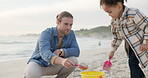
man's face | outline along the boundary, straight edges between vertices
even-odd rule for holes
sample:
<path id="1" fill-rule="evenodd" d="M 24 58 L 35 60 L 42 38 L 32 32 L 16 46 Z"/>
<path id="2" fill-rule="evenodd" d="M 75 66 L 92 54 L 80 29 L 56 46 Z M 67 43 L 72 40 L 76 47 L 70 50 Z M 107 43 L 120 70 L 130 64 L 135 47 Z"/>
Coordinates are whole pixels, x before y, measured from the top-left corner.
<path id="1" fill-rule="evenodd" d="M 67 17 L 63 17 L 61 21 L 62 22 L 58 22 L 59 33 L 61 34 L 68 35 L 72 27 L 73 23 L 73 18 Z"/>

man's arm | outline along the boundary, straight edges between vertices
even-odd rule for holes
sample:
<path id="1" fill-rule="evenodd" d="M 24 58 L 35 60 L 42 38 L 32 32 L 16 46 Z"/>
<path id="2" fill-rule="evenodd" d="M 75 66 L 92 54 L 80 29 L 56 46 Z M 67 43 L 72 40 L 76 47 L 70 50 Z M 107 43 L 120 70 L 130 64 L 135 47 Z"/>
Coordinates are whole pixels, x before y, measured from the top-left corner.
<path id="1" fill-rule="evenodd" d="M 70 34 L 72 38 L 72 41 L 68 43 L 70 43 L 70 47 L 66 48 L 62 48 L 64 52 L 63 54 L 65 55 L 62 57 L 66 57 L 64 58 L 71 56 L 73 56 L 78 57 L 80 53 L 79 47 L 74 33 L 75 32 L 71 31 Z"/>
<path id="2" fill-rule="evenodd" d="M 50 63 L 52 57 L 57 56 L 55 54 L 51 52 L 50 47 L 50 38 L 51 40 L 50 32 L 46 31 L 43 31 L 40 36 L 39 39 L 39 48 L 40 54 L 43 60 L 44 59 L 46 62 Z"/>

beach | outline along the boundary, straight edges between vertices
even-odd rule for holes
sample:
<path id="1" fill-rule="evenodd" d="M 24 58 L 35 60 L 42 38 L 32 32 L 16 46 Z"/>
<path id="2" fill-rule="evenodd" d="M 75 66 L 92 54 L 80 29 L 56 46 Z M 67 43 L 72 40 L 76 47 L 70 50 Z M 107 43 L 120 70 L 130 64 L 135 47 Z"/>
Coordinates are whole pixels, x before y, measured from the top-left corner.
<path id="1" fill-rule="evenodd" d="M 84 71 L 101 71 L 106 73 L 105 78 L 129 78 L 129 70 L 127 62 L 128 61 L 125 51 L 124 53 L 123 45 L 121 45 L 118 49 L 115 55 L 114 54 L 114 59 L 113 57 L 111 61 L 112 63 L 112 67 L 110 71 L 111 72 L 107 72 L 102 69 L 104 62 L 108 60 L 108 53 L 110 52 L 111 48 L 101 48 L 94 50 L 87 50 L 84 52 L 82 52 L 83 54 L 82 53 L 79 59 L 80 64 L 82 62 L 88 63 L 87 64 L 89 65 L 89 69 Z M 73 72 L 74 78 L 81 78 L 80 73 L 83 72 L 83 71 L 78 68 L 77 69 Z M 77 72 L 75 72 L 75 71 L 79 71 L 79 73 Z M 74 74 L 76 73 L 76 75 Z"/>
<path id="2" fill-rule="evenodd" d="M 101 49 L 89 50 L 83 50 L 83 52 L 81 52 L 79 59 L 78 57 L 79 63 L 82 63 L 83 62 L 89 65 L 89 69 L 84 71 L 103 71 L 102 68 L 103 62 L 107 60 L 107 55 L 109 54 L 107 54 L 110 50 L 111 49 L 101 48 L 103 49 L 99 48 Z M 0 78 L 23 78 L 23 71 L 26 65 L 26 63 L 28 59 L 18 59 L 20 60 L 15 60 L 3 62 L 0 62 L 0 69 L 3 71 L 0 71 Z M 116 78 L 117 74 L 121 76 L 122 75 L 122 73 L 124 78 L 128 78 L 129 74 L 127 63 L 126 56 L 123 50 L 118 51 L 113 59 L 111 60 L 113 64 L 112 68 L 113 72 L 112 71 L 110 72 L 114 78 L 115 76 Z M 76 78 L 80 78 L 80 73 L 83 72 L 81 69 L 77 68 L 76 69 L 72 74 L 71 77 Z M 124 57 L 120 57 L 121 53 Z M 118 72 L 115 72 L 116 71 Z M 126 74 L 123 74 L 124 73 Z"/>
<path id="3" fill-rule="evenodd" d="M 24 68 L 26 65 L 27 59 L 20 59 L 18 60 L 14 60 L 2 62 L 0 62 L 0 70 L 1 68 L 0 74 L 0 78 L 23 78 L 23 72 Z"/>
<path id="4" fill-rule="evenodd" d="M 107 61 L 108 59 L 108 53 L 110 50 L 110 48 L 102 48 L 89 50 L 85 50 L 81 51 L 80 57 L 78 59 L 79 63 L 83 63 L 81 62 L 88 64 L 89 68 L 88 70 L 84 70 L 87 71 L 101 71 L 106 73 L 105 76 L 105 78 L 130 78 L 129 72 L 129 68 L 127 63 L 128 61 L 128 59 L 125 52 L 124 51 L 123 46 L 120 46 L 115 55 L 113 59 L 111 60 L 112 64 L 113 64 L 111 69 L 110 72 L 106 72 L 103 70 L 102 69 L 104 61 Z M 26 63 L 28 59 L 29 58 L 25 58 L 25 59 L 14 60 L 10 61 L 0 62 L 0 67 L 1 71 L 0 72 L 0 78 L 23 78 L 23 72 L 26 65 Z M 81 77 L 80 73 L 83 72 L 83 70 L 79 69 L 80 68 L 76 68 L 74 72 L 68 77 L 71 78 L 81 78 Z M 41 77 L 44 78 L 53 78 L 56 76 L 49 76 L 51 77 L 47 76 L 49 77 L 45 76 L 47 77 Z"/>

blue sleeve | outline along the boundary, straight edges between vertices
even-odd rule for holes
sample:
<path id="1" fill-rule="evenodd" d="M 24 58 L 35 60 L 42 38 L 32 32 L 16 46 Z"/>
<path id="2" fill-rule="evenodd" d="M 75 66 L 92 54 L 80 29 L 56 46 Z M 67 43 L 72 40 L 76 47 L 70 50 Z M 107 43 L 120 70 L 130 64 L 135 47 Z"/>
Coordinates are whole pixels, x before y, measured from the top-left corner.
<path id="1" fill-rule="evenodd" d="M 73 56 L 77 57 L 81 54 L 80 53 L 79 47 L 74 33 L 73 30 L 70 34 L 71 39 L 72 38 L 71 42 L 68 43 L 70 43 L 70 47 L 68 48 L 64 48 L 64 55 L 65 59 L 67 57 Z"/>
<path id="2" fill-rule="evenodd" d="M 56 56 L 52 51 L 51 53 L 50 47 L 51 33 L 48 31 L 43 31 L 40 36 L 39 39 L 39 51 L 42 58 L 43 59 L 47 62 L 49 63 L 52 57 L 55 56 Z"/>

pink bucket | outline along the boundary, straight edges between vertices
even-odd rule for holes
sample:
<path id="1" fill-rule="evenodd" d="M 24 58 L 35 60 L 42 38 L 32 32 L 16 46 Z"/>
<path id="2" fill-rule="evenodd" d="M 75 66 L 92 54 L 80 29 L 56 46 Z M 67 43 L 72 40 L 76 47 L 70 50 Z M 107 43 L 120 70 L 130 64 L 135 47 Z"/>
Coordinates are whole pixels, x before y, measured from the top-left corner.
<path id="1" fill-rule="evenodd" d="M 110 61 L 111 58 L 109 58 L 109 60 L 104 62 L 103 69 L 103 70 L 110 71 L 112 64 Z"/>

